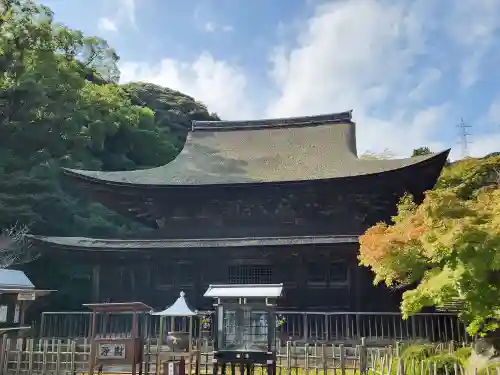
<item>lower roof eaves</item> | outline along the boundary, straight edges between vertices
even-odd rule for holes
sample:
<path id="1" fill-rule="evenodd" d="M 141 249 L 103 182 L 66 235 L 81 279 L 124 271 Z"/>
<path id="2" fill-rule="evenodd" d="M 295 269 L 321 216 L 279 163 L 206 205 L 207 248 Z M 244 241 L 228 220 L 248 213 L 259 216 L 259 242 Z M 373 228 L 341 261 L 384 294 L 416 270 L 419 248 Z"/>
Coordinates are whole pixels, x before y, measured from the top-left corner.
<path id="1" fill-rule="evenodd" d="M 68 250 L 93 251 L 105 252 L 108 251 L 126 251 L 171 249 L 190 248 L 206 248 L 272 246 L 303 245 L 336 244 L 354 244 L 359 243 L 359 236 L 353 235 L 328 235 L 306 236 L 261 237 L 229 238 L 174 239 L 136 239 L 132 240 L 116 239 L 104 239 L 80 237 L 66 237 L 38 236 L 34 235 L 30 237 L 33 242 L 47 245 Z"/>

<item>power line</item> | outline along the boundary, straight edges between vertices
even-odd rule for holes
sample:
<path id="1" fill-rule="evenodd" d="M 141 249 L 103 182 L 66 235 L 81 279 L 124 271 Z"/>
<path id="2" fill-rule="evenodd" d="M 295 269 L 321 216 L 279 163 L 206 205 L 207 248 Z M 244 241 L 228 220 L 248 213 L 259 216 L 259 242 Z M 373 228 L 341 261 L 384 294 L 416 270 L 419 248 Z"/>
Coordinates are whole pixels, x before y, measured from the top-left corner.
<path id="1" fill-rule="evenodd" d="M 469 156 L 469 147 L 470 143 L 472 143 L 468 137 L 472 135 L 468 131 L 469 128 L 471 128 L 471 125 L 467 125 L 464 121 L 462 117 L 460 122 L 457 126 L 459 129 L 460 143 L 461 147 L 462 157 L 464 158 Z"/>

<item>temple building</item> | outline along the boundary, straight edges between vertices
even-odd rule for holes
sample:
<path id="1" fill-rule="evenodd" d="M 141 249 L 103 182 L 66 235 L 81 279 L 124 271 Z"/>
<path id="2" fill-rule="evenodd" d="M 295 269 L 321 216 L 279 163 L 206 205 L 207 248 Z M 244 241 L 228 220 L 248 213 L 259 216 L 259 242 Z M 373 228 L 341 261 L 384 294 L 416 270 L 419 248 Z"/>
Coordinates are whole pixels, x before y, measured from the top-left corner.
<path id="1" fill-rule="evenodd" d="M 357 158 L 356 133 L 351 111 L 329 115 L 249 121 L 194 121 L 182 152 L 171 163 L 155 168 L 123 172 L 103 172 L 65 169 L 63 174 L 94 200 L 119 213 L 157 229 L 147 238 L 114 239 L 35 236 L 50 251 L 93 266 L 93 300 L 119 302 L 139 300 L 155 307 L 163 307 L 178 296 L 180 290 L 184 290 L 194 308 L 210 308 L 211 301 L 201 297 L 210 283 L 284 283 L 284 296 L 280 301 L 280 309 L 315 311 L 397 311 L 400 295 L 381 287 L 373 287 L 370 271 L 357 265 L 358 238 L 367 228 L 380 221 L 388 221 L 395 212 L 398 200 L 408 191 L 419 201 L 425 191 L 433 188 L 450 151 L 403 159 L 367 160 Z"/>

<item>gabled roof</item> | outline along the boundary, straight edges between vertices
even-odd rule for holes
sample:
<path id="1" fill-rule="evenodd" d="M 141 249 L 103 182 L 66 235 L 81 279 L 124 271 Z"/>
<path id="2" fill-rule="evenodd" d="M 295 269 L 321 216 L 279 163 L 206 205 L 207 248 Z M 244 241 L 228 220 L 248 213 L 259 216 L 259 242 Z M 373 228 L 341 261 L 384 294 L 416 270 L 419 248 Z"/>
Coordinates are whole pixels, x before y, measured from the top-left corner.
<path id="1" fill-rule="evenodd" d="M 65 173 L 73 177 L 103 184 L 159 187 L 164 186 L 240 184 L 331 179 L 376 174 L 404 168 L 439 156 L 435 154 L 395 160 L 362 160 L 357 157 L 355 125 L 352 121 L 352 111 L 333 114 L 305 117 L 247 121 L 195 121 L 182 151 L 172 162 L 160 167 L 141 170 L 118 172 L 106 172 L 66 169 Z"/>
<path id="2" fill-rule="evenodd" d="M 0 269 L 0 289 L 34 289 L 35 287 L 33 283 L 29 279 L 23 271 L 7 269 Z"/>

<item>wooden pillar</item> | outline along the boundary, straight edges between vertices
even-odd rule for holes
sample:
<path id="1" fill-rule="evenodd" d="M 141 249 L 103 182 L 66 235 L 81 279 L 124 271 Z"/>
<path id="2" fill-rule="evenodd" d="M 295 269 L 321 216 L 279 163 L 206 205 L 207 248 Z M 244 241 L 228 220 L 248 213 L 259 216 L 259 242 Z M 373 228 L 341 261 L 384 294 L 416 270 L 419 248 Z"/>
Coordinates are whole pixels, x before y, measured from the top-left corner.
<path id="1" fill-rule="evenodd" d="M 136 301 L 137 299 L 137 289 L 135 273 L 136 275 L 136 268 L 135 263 L 129 266 L 128 275 L 129 273 L 130 283 L 130 301 Z"/>
<path id="2" fill-rule="evenodd" d="M 201 263 L 199 259 L 195 259 L 193 263 L 194 280 L 193 297 L 192 295 L 194 306 L 201 306 L 202 304 L 201 298 L 203 298 L 204 290 L 202 290 L 203 286 L 203 275 L 202 275 L 204 268 Z"/>
<path id="3" fill-rule="evenodd" d="M 154 288 L 152 274 L 152 269 L 154 264 L 151 259 L 151 257 L 148 257 L 143 264 L 144 270 L 144 277 L 145 279 L 143 285 L 142 283 L 144 289 L 140 292 L 145 294 L 145 302 L 151 306 L 154 306 L 154 299 L 153 292 Z"/>
<path id="4" fill-rule="evenodd" d="M 97 264 L 93 266 L 92 279 L 92 302 L 97 303 L 101 302 L 100 301 L 100 272 L 101 266 Z"/>
<path id="5" fill-rule="evenodd" d="M 362 301 L 363 293 L 363 289 L 361 283 L 362 280 L 361 269 L 356 263 L 349 262 L 350 271 L 349 276 L 351 280 L 349 280 L 350 284 L 350 294 L 354 290 L 355 297 L 354 306 L 354 311 L 358 312 L 363 311 L 363 305 Z"/>
<path id="6" fill-rule="evenodd" d="M 297 283 L 297 295 L 296 308 L 303 311 L 307 308 L 307 272 L 306 260 L 304 254 L 300 253 L 295 259 L 295 271 Z"/>

